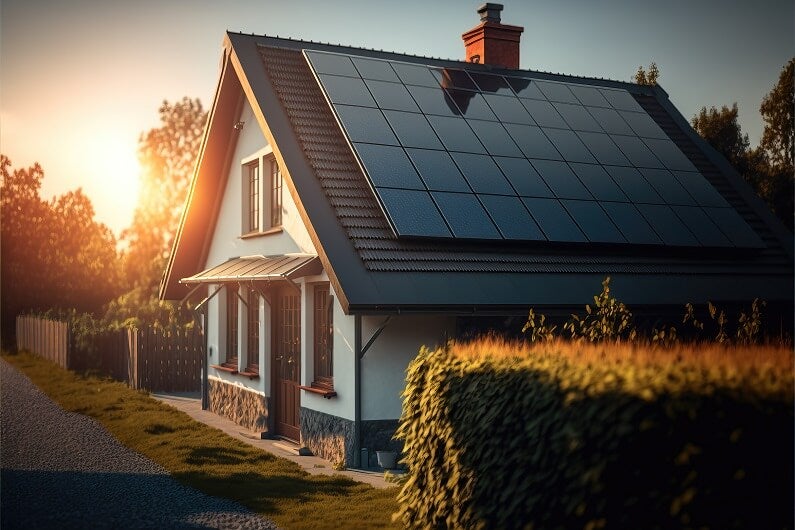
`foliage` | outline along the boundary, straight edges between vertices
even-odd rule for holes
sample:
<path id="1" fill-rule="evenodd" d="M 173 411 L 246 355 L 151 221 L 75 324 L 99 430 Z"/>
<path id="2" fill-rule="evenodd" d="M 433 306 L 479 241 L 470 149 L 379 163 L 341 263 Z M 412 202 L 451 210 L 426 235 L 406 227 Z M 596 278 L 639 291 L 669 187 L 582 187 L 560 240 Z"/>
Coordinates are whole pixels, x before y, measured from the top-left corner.
<path id="1" fill-rule="evenodd" d="M 121 235 L 128 245 L 123 257 L 125 281 L 128 289 L 141 288 L 156 294 L 184 205 L 208 114 L 203 110 L 200 100 L 186 97 L 174 104 L 164 101 L 159 110 L 160 126 L 142 134 L 139 140 L 139 160 L 143 169 L 139 202 L 135 211 L 132 225 Z"/>
<path id="2" fill-rule="evenodd" d="M 778 82 L 768 94 L 763 98 L 760 108 L 760 112 L 765 123 L 760 146 L 764 149 L 773 165 L 785 169 L 789 169 L 790 175 L 795 164 L 795 88 L 793 79 L 795 75 L 795 58 L 791 58 L 782 69 Z"/>
<path id="3" fill-rule="evenodd" d="M 742 133 L 738 120 L 738 110 L 736 102 L 730 108 L 724 105 L 720 110 L 713 106 L 708 110 L 705 106 L 692 120 L 693 127 L 707 142 L 727 159 L 790 230 L 793 230 L 793 216 L 795 185 L 793 159 L 795 118 L 793 114 L 793 70 L 795 59 L 791 59 L 782 70 L 778 83 L 763 99 L 760 109 L 765 125 L 760 145 L 752 149 L 747 135 Z"/>
<path id="4" fill-rule="evenodd" d="M 655 62 L 651 62 L 647 71 L 641 64 L 636 72 L 634 78 L 635 83 L 642 85 L 657 85 L 657 82 L 660 75 L 659 69 Z"/>
<path id="5" fill-rule="evenodd" d="M 623 343 L 592 344 L 585 342 L 510 343 L 491 339 L 466 344 L 452 343 L 433 352 L 424 348 L 408 368 L 403 410 L 398 436 L 403 439 L 408 478 L 398 497 L 400 508 L 396 518 L 408 528 L 780 528 L 791 524 L 793 491 L 793 393 L 792 352 L 788 348 L 707 346 L 666 349 Z"/>
<path id="6" fill-rule="evenodd" d="M 627 340 L 631 342 L 644 343 L 649 340 L 653 343 L 670 346 L 680 342 L 680 332 L 672 323 L 659 321 L 652 328 L 648 338 L 636 327 L 631 310 L 624 304 L 610 294 L 610 277 L 606 277 L 602 284 L 602 292 L 594 296 L 595 306 L 585 305 L 585 315 L 572 314 L 570 319 L 562 327 L 569 332 L 570 339 L 592 342 Z M 691 303 L 685 304 L 681 330 L 692 340 L 713 340 L 720 344 L 729 344 L 732 339 L 729 319 L 725 310 L 708 301 L 706 311 L 711 320 L 711 327 L 706 327 L 704 322 L 698 319 L 695 306 Z M 764 301 L 757 298 L 752 301 L 749 314 L 740 310 L 733 336 L 737 344 L 758 344 L 769 339 L 763 335 L 764 326 L 762 308 L 768 304 Z M 546 315 L 536 313 L 534 309 L 530 308 L 527 320 L 521 330 L 531 342 L 550 342 L 558 339 L 557 326 L 548 324 Z M 790 343 L 784 336 L 777 338 L 780 344 Z"/>
<path id="7" fill-rule="evenodd" d="M 610 277 L 606 277 L 602 283 L 602 292 L 594 297 L 595 307 L 585 305 L 586 315 L 582 316 L 572 314 L 570 319 L 563 327 L 569 331 L 572 339 L 585 339 L 591 342 L 607 340 L 614 340 L 620 338 L 634 339 L 636 333 L 632 324 L 632 314 L 626 306 L 610 294 Z"/>
<path id="8" fill-rule="evenodd" d="M 2 271 L 2 299 L 3 329 L 10 337 L 15 316 L 24 312 L 41 311 L 51 308 L 72 308 L 86 312 L 100 312 L 104 303 L 119 293 L 119 273 L 115 238 L 108 228 L 95 220 L 93 206 L 85 194 L 79 189 L 54 198 L 48 202 L 39 197 L 44 172 L 38 163 L 29 168 L 13 169 L 10 159 L 0 154 L 0 164 L 2 171 L 2 188 L 0 192 L 0 217 L 3 262 Z"/>
<path id="9" fill-rule="evenodd" d="M 548 326 L 546 323 L 546 316 L 542 314 L 536 315 L 533 308 L 530 308 L 527 320 L 522 329 L 522 333 L 527 333 L 529 329 L 529 339 L 534 342 L 554 340 L 554 333 L 557 327 L 558 326 Z"/>
<path id="10" fill-rule="evenodd" d="M 218 430 L 193 420 L 187 415 L 149 397 L 146 393 L 129 389 L 122 383 L 76 375 L 42 359 L 26 354 L 3 356 L 66 410 L 93 417 L 101 423 L 122 443 L 166 468 L 177 481 L 210 495 L 231 499 L 275 521 L 280 528 L 346 528 L 356 529 L 393 527 L 389 520 L 390 514 L 396 510 L 395 488 L 377 489 L 339 475 L 309 475 L 295 463 L 253 447 Z"/>

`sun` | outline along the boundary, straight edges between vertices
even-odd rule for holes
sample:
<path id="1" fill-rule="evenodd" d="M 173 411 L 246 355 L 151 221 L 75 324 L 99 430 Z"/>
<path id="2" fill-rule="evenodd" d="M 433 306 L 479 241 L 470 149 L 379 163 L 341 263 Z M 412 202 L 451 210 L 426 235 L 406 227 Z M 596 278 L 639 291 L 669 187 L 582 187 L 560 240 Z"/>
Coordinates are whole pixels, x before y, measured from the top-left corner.
<path id="1" fill-rule="evenodd" d="M 137 205 L 140 191 L 141 169 L 137 156 L 137 143 L 135 138 L 120 132 L 116 134 L 108 134 L 94 138 L 94 151 L 93 169 L 96 173 L 91 180 L 95 183 L 98 192 L 95 207 L 98 213 L 104 211 L 106 216 L 110 216 L 109 224 L 117 230 L 130 224 L 133 212 Z"/>

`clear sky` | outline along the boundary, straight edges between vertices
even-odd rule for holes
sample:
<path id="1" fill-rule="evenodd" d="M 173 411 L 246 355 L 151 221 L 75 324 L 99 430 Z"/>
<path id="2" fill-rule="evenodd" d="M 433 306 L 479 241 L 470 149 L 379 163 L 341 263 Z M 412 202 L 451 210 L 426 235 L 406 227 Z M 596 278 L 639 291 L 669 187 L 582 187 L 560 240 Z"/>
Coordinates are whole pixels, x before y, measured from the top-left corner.
<path id="1" fill-rule="evenodd" d="M 158 124 L 157 108 L 164 99 L 175 101 L 184 96 L 198 97 L 208 108 L 219 72 L 220 47 L 225 30 L 292 37 L 453 59 L 464 58 L 460 34 L 478 24 L 476 9 L 481 2 L 454 0 L 348 0 L 326 1 L 298 0 L 141 0 L 121 2 L 102 0 L 0 0 L 0 151 L 10 157 L 16 169 L 40 161 L 45 171 L 42 195 L 47 198 L 81 186 L 92 200 L 99 219 L 118 233 L 129 224 L 136 199 L 138 172 L 136 158 L 138 136 Z M 525 27 L 521 45 L 521 68 L 629 80 L 639 66 L 655 61 L 661 69 L 660 84 L 688 120 L 703 106 L 739 103 L 741 127 L 756 145 L 763 129 L 758 110 L 762 98 L 776 82 L 782 67 L 795 53 L 795 2 L 788 0 L 504 0 L 503 22 Z"/>

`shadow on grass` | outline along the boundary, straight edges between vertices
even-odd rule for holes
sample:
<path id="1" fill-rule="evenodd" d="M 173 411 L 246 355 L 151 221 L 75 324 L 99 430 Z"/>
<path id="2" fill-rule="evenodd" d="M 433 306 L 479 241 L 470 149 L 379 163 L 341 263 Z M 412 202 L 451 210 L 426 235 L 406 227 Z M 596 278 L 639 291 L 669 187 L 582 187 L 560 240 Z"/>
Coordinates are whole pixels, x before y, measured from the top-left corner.
<path id="1" fill-rule="evenodd" d="M 200 446 L 191 448 L 189 454 L 185 457 L 185 462 L 190 465 L 198 466 L 215 465 L 236 465 L 244 463 L 244 457 L 247 456 L 245 452 L 227 447 L 215 446 Z"/>

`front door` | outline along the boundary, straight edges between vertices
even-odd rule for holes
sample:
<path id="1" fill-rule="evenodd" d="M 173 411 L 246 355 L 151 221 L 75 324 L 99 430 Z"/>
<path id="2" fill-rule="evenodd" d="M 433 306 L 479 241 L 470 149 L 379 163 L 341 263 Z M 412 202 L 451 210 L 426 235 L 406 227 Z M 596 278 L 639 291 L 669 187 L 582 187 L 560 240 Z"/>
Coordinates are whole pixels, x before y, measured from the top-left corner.
<path id="1" fill-rule="evenodd" d="M 275 378 L 275 408 L 276 412 L 275 425 L 277 434 L 293 440 L 298 441 L 300 436 L 299 419 L 300 396 L 299 383 L 300 374 L 301 328 L 300 295 L 295 289 L 286 287 L 278 290 L 276 294 L 276 317 L 273 321 L 275 328 L 272 335 L 275 341 L 273 362 Z"/>

